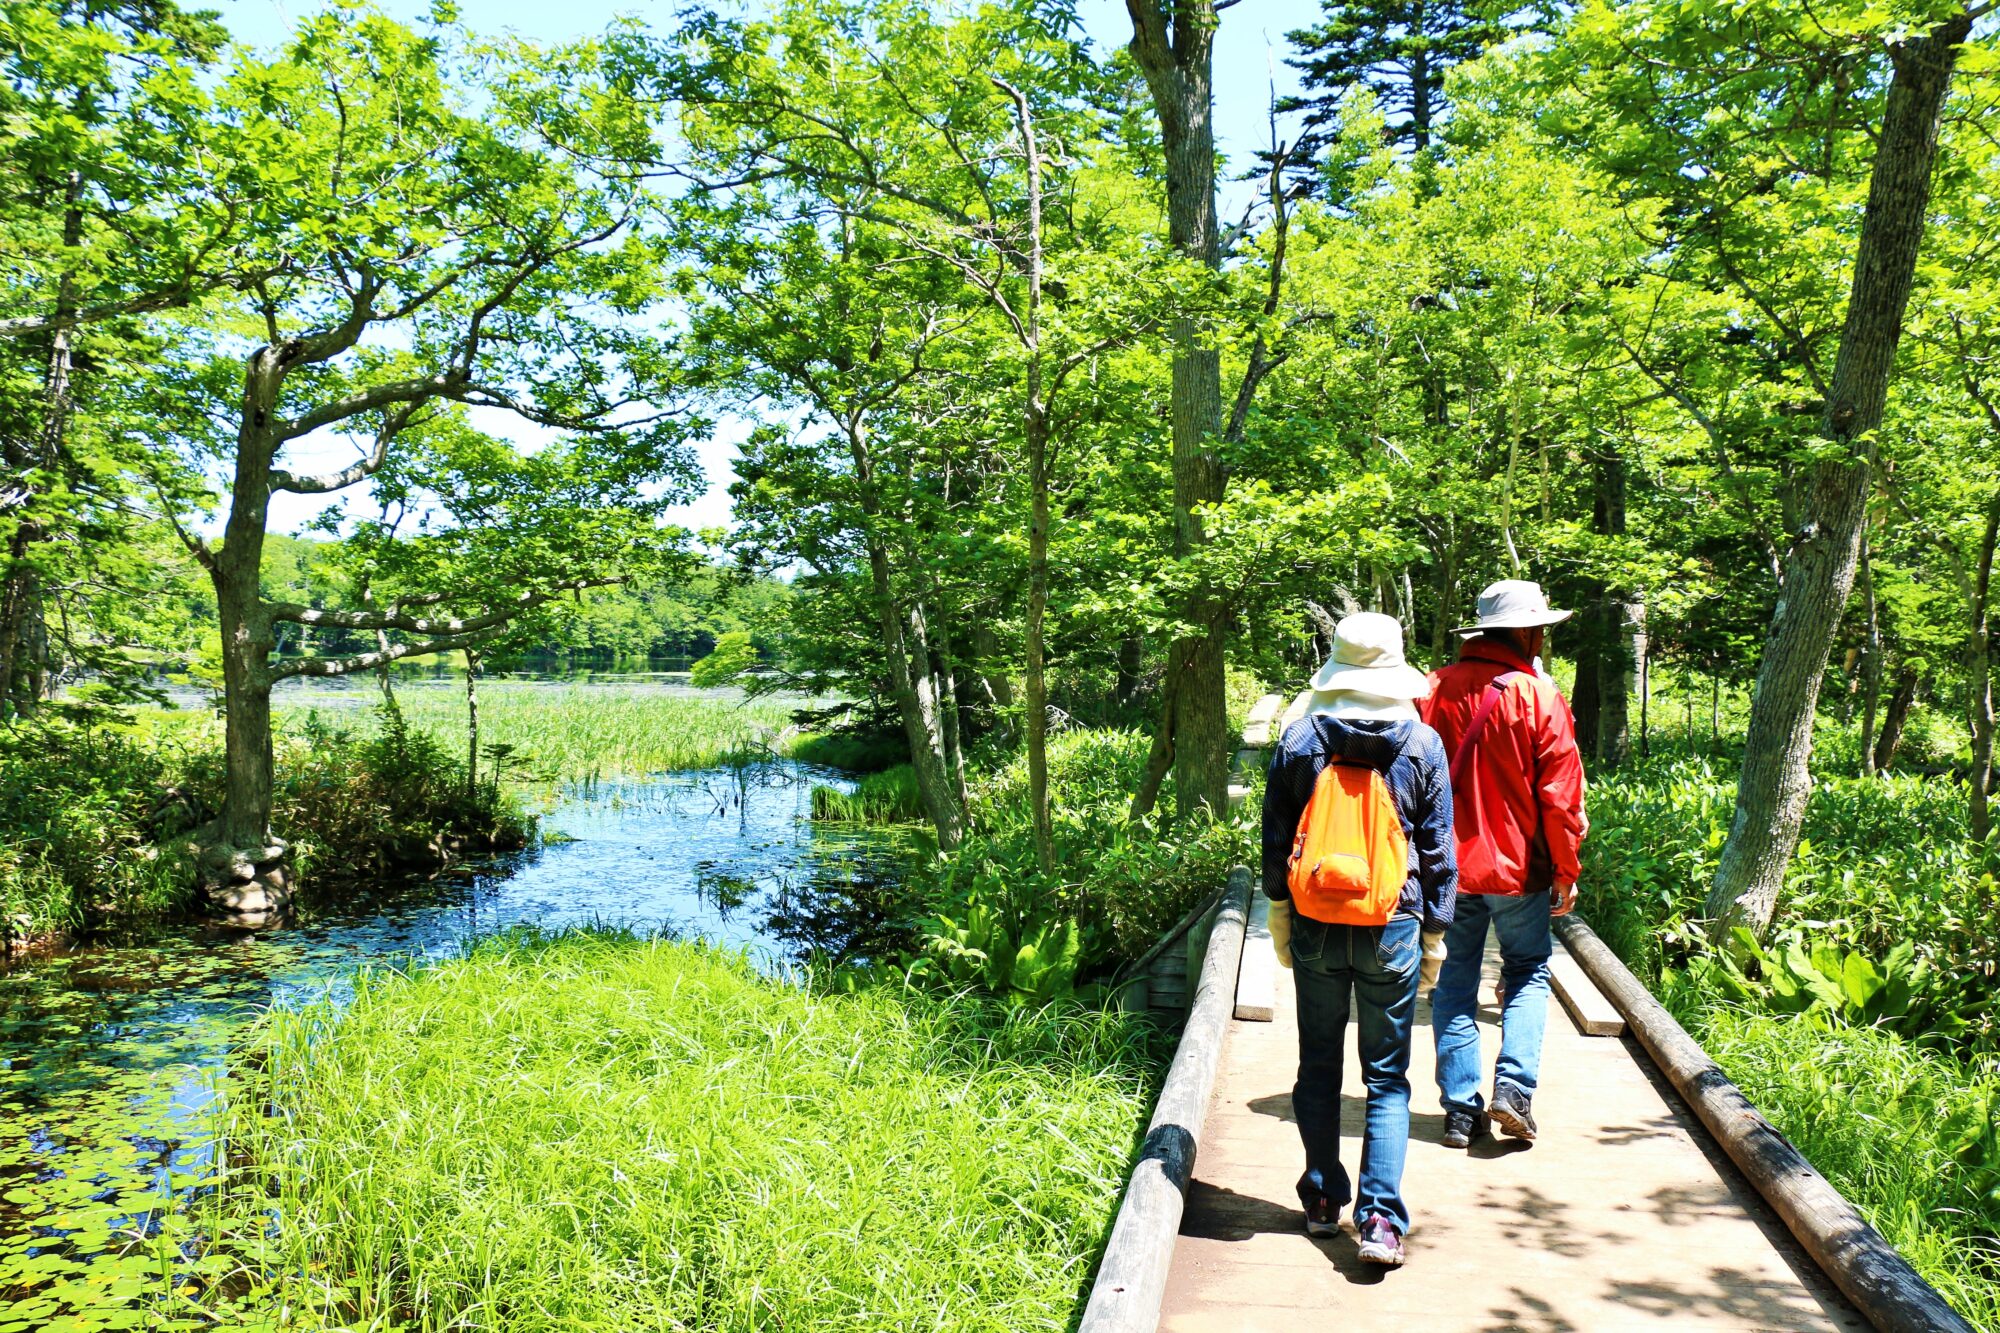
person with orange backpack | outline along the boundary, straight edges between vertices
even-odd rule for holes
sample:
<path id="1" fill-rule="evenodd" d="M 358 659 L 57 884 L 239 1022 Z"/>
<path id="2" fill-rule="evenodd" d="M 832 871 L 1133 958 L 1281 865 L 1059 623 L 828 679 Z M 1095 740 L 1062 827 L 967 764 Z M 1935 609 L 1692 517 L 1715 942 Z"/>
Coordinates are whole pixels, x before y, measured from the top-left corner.
<path id="1" fill-rule="evenodd" d="M 1338 622 L 1331 657 L 1314 678 L 1306 714 L 1284 730 L 1270 765 L 1262 814 L 1262 885 L 1271 902 L 1269 927 L 1280 964 L 1293 969 L 1301 1056 L 1292 1102 L 1307 1161 L 1297 1186 L 1309 1236 L 1336 1236 L 1341 1211 L 1351 1198 L 1362 1261 L 1400 1266 L 1412 1218 L 1400 1192 L 1409 1126 L 1409 1060 L 1419 985 L 1434 983 L 1455 902 L 1457 877 L 1448 768 L 1442 743 L 1413 707 L 1429 690 L 1427 678 L 1404 661 L 1402 627 L 1385 614 L 1357 613 Z M 1344 1033 L 1351 1012 L 1356 1020 L 1360 1073 L 1368 1094 L 1356 1189 L 1339 1158 Z"/>

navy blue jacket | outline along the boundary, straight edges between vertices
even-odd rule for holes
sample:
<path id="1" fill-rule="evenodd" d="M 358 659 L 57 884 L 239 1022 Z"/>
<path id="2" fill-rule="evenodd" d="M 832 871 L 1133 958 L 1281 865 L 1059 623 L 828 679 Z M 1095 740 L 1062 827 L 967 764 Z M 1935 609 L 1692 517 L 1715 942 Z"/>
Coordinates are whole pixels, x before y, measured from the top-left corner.
<path id="1" fill-rule="evenodd" d="M 1362 764 L 1382 772 L 1396 805 L 1410 849 L 1410 866 L 1398 911 L 1422 917 L 1425 930 L 1440 929 L 1453 920 L 1457 891 L 1457 872 L 1449 766 L 1439 734 L 1420 721 L 1347 718 L 1312 714 L 1290 725 L 1281 738 L 1269 768 L 1262 815 L 1262 880 L 1265 893 L 1276 901 L 1290 898 L 1286 871 L 1300 821 L 1321 770 L 1331 761 Z"/>

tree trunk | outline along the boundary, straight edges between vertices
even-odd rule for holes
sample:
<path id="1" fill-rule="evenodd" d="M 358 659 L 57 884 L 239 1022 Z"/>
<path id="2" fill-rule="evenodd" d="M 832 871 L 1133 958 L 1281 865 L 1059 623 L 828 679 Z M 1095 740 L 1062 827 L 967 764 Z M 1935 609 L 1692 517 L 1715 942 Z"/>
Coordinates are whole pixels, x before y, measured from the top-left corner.
<path id="1" fill-rule="evenodd" d="M 1881 679 L 1882 637 L 1872 569 L 1870 542 L 1865 528 L 1861 540 L 1859 564 L 1865 611 L 1865 641 L 1860 673 L 1862 714 L 1859 751 L 1860 776 L 1874 776 L 1874 746 Z"/>
<path id="2" fill-rule="evenodd" d="M 1852 588 L 1874 456 L 1874 432 L 1881 422 L 1928 208 L 1941 107 L 1970 18 L 1962 14 L 1889 48 L 1893 70 L 1877 147 L 1843 332 L 1820 428 L 1838 452 L 1811 465 L 1803 480 L 1803 519 L 1784 564 L 1784 577 L 1757 676 L 1735 816 L 1705 908 L 1719 931 L 1741 922 L 1762 935 L 1772 920 L 1810 795 L 1808 765 L 1818 692 L 1839 618 Z"/>
<path id="3" fill-rule="evenodd" d="M 1873 759 L 1875 770 L 1884 773 L 1892 767 L 1898 752 L 1909 714 L 1913 706 L 1919 682 L 1918 672 L 1906 666 L 1900 669 L 1884 710 L 1880 733 L 1877 739 Z"/>
<path id="4" fill-rule="evenodd" d="M 1601 666 L 1604 646 L 1604 610 L 1599 597 L 1587 603 L 1581 616 L 1574 648 L 1575 676 L 1570 695 L 1570 702 L 1579 753 L 1594 762 L 1597 758 L 1602 716 Z"/>
<path id="5" fill-rule="evenodd" d="M 1047 754 L 1048 704 L 1044 657 L 1044 622 L 1048 593 L 1048 531 L 1049 519 L 1046 430 L 1038 409 L 1032 406 L 1028 432 L 1030 485 L 1029 584 L 1026 624 L 1026 722 L 1033 835 L 1038 865 L 1046 875 L 1054 870 L 1051 812 L 1049 802 Z"/>
<path id="6" fill-rule="evenodd" d="M 1023 428 L 1027 452 L 1030 499 L 1028 591 L 1025 632 L 1026 731 L 1032 831 L 1038 867 L 1045 875 L 1053 872 L 1054 864 L 1047 756 L 1048 691 L 1046 678 L 1044 624 L 1049 592 L 1049 421 L 1043 395 L 1041 316 L 1043 272 L 1041 171 L 1034 122 L 1026 97 L 997 77 L 994 81 L 1015 100 L 1026 168 L 1028 222 L 1027 309 L 1022 335 L 1026 356 Z"/>
<path id="7" fill-rule="evenodd" d="M 1436 583 L 1438 602 L 1433 615 L 1431 645 L 1434 667 L 1439 668 L 1450 664 L 1455 659 L 1453 627 L 1462 622 L 1457 603 L 1459 574 L 1456 526 L 1447 518 L 1445 539 L 1436 552 Z"/>
<path id="8" fill-rule="evenodd" d="M 1217 16 L 1213 0 L 1126 0 L 1135 31 L 1131 48 L 1150 89 L 1162 133 L 1170 243 L 1183 254 L 1211 270 L 1220 270 L 1220 240 L 1215 207 L 1216 160 L 1212 116 L 1212 45 Z M 1176 644 L 1172 659 L 1182 663 L 1181 679 L 1168 686 L 1180 696 L 1171 716 L 1176 731 L 1171 740 L 1178 812 L 1185 815 L 1204 809 L 1217 818 L 1226 817 L 1229 747 L 1223 645 L 1227 610 L 1212 591 L 1195 595 L 1185 617 L 1198 633 Z M 1176 555 L 1185 559 L 1206 541 L 1195 508 L 1221 500 L 1225 481 L 1216 445 L 1222 422 L 1219 350 L 1206 342 L 1194 316 L 1176 321 L 1171 376 L 1172 459 Z"/>
<path id="9" fill-rule="evenodd" d="M 1608 588 L 1595 609 L 1593 631 L 1598 643 L 1598 714 L 1595 753 L 1602 766 L 1614 769 L 1625 764 L 1630 752 L 1630 703 L 1638 660 L 1637 651 L 1643 637 L 1644 603 L 1618 596 Z M 1606 538 L 1622 537 L 1627 531 L 1626 494 L 1626 469 L 1622 456 L 1614 453 L 1598 457 L 1593 468 L 1593 530 Z"/>
<path id="10" fill-rule="evenodd" d="M 1176 669 L 1174 650 L 1170 650 L 1166 675 L 1161 690 L 1160 716 L 1142 775 L 1128 813 L 1128 820 L 1136 822 L 1150 814 L 1156 805 L 1159 790 L 1174 761 L 1175 716 L 1178 703 L 1178 684 L 1182 674 Z"/>
<path id="11" fill-rule="evenodd" d="M 28 479 L 34 470 L 57 470 L 64 458 L 73 406 L 74 330 L 67 321 L 78 309 L 75 274 L 66 268 L 59 278 L 49 352 L 44 368 L 43 413 L 34 447 L 13 452 L 7 463 L 15 472 L 20 514 L 9 545 L 4 595 L 0 595 L 0 719 L 33 714 L 42 699 L 47 677 L 47 638 L 40 572 L 32 559 L 33 548 L 48 535 L 34 512 L 40 490 Z M 82 176 L 71 171 L 64 188 L 63 245 L 67 251 L 82 246 Z"/>
<path id="12" fill-rule="evenodd" d="M 1974 840 L 1984 842 L 1991 832 L 1990 802 L 1992 793 L 1995 716 L 1992 681 L 1992 643 L 1990 593 L 1996 546 L 2000 541 L 2000 494 L 1989 505 L 1975 568 L 1969 658 L 1974 750 L 1968 810 L 1970 832 Z"/>
<path id="13" fill-rule="evenodd" d="M 479 745 L 479 712 L 477 680 L 480 667 L 478 651 L 468 648 L 465 652 L 466 664 L 467 739 L 466 792 L 468 800 L 476 799 Z"/>
<path id="14" fill-rule="evenodd" d="M 1145 641 L 1142 634 L 1129 634 L 1120 640 L 1117 652 L 1114 691 L 1114 705 L 1121 710 L 1131 707 L 1138 700 L 1143 683 L 1143 672 Z"/>
<path id="15" fill-rule="evenodd" d="M 277 397 L 282 377 L 281 348 L 268 346 L 251 355 L 247 365 L 229 513 L 223 545 L 210 560 L 210 574 L 216 592 L 223 667 L 226 723 L 224 799 L 216 830 L 219 845 L 242 851 L 270 845 L 273 774 L 270 698 L 273 681 L 268 657 L 275 643 L 274 628 L 261 599 L 261 560 L 266 538 L 272 462 L 276 445 L 269 428 L 277 418 Z"/>
<path id="16" fill-rule="evenodd" d="M 1413 149 L 1420 154 L 1430 145 L 1433 119 L 1431 96 L 1431 75 L 1427 52 L 1419 45 L 1411 57 L 1409 70 L 1412 92 L 1412 116 L 1411 135 Z"/>
<path id="17" fill-rule="evenodd" d="M 895 590 L 886 545 L 880 534 L 884 521 L 873 483 L 873 461 L 864 426 L 850 421 L 847 433 L 866 525 L 866 544 L 880 630 L 890 671 L 892 694 L 903 722 L 920 800 L 944 851 L 956 848 L 964 836 L 964 812 L 945 755 L 930 649 L 921 605 L 904 603 Z"/>

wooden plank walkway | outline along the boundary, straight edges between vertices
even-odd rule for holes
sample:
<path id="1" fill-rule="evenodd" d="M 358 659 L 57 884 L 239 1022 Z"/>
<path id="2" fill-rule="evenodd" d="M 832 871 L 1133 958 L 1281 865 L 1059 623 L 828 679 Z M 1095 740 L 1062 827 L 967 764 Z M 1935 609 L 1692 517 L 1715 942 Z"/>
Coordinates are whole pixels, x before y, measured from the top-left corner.
<path id="1" fill-rule="evenodd" d="M 1279 973 L 1273 1022 L 1231 1022 L 1173 1258 L 1160 1330 L 1164 1333 L 1260 1333 L 1315 1328 L 1408 1328 L 1430 1333 L 1623 1333 L 1635 1330 L 1865 1330 L 1869 1327 L 1816 1268 L 1628 1038 L 1587 1037 L 1552 997 L 1536 1115 L 1542 1134 L 1536 1145 L 1486 1141 L 1469 1153 L 1442 1148 L 1428 1001 L 1420 1003 L 1413 1052 L 1411 1138 L 1403 1190 L 1414 1217 L 1406 1266 L 1391 1272 L 1359 1264 L 1350 1218 L 1333 1241 L 1308 1240 L 1293 1186 L 1303 1160 L 1289 1102 L 1297 1058 L 1294 993 L 1289 972 Z M 1342 1160 L 1357 1169 L 1363 1108 L 1349 1024 Z M 1491 1005 L 1480 1011 L 1488 1081 L 1498 1040 Z M 1481 998 L 1488 998 L 1498 959 L 1490 956 Z"/>

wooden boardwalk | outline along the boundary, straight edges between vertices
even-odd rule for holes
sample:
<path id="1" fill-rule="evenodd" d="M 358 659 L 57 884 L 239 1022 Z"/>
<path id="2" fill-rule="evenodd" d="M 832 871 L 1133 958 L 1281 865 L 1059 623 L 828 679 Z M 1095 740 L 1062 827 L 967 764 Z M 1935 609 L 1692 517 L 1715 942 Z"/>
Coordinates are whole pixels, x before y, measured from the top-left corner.
<path id="1" fill-rule="evenodd" d="M 1634 1330 L 1866 1330 L 1869 1326 L 1811 1263 L 1767 1206 L 1714 1145 L 1630 1037 L 1585 1037 L 1552 997 L 1536 1116 L 1542 1135 L 1536 1145 L 1487 1140 L 1469 1153 L 1442 1148 L 1428 1001 L 1420 1003 L 1413 1051 L 1411 1140 L 1403 1191 L 1414 1218 L 1406 1266 L 1392 1272 L 1359 1264 L 1350 1217 L 1336 1240 L 1308 1240 L 1293 1186 L 1303 1161 L 1289 1102 L 1297 1055 L 1291 976 L 1279 973 L 1273 1022 L 1230 1022 L 1170 1271 L 1160 1329 L 1169 1333 L 1257 1333 L 1324 1328 L 1407 1329 L 1430 1333 L 1622 1333 Z M 1342 1162 L 1357 1169 L 1363 1104 L 1349 1024 Z M 1488 1082 L 1498 1036 L 1489 1006 L 1480 1013 Z M 1488 999 L 1498 960 L 1490 958 L 1481 997 Z"/>

